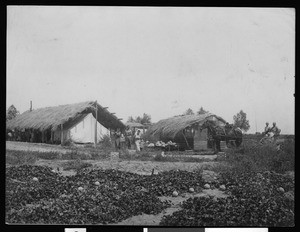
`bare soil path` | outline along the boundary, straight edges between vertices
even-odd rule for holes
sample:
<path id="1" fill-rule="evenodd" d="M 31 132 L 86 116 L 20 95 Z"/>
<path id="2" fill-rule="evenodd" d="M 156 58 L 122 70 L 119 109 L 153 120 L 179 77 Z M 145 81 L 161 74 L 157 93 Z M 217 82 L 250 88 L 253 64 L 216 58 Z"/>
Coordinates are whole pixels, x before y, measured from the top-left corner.
<path id="1" fill-rule="evenodd" d="M 13 150 L 30 151 L 49 152 L 55 152 L 66 153 L 72 151 L 72 150 L 66 147 L 63 147 L 59 145 L 46 144 L 40 143 L 34 143 L 22 142 L 10 141 L 6 141 L 6 149 L 9 150 Z"/>
<path id="2" fill-rule="evenodd" d="M 199 169 L 210 169 L 215 166 L 219 165 L 219 162 L 212 161 L 208 162 L 195 162 L 197 163 L 189 162 L 167 162 L 145 161 L 139 161 L 135 160 L 131 161 L 122 161 L 112 162 L 109 160 L 86 160 L 86 162 L 93 164 L 92 168 L 109 169 L 114 169 L 122 171 L 136 173 L 142 175 L 151 175 L 154 168 L 154 174 L 157 174 L 159 172 L 174 170 L 180 170 L 191 171 Z M 51 167 L 57 171 L 57 167 L 64 175 L 65 172 L 69 173 L 70 171 L 63 170 L 63 164 L 69 161 L 67 160 L 47 160 L 41 159 L 36 161 L 35 165 L 47 166 Z"/>

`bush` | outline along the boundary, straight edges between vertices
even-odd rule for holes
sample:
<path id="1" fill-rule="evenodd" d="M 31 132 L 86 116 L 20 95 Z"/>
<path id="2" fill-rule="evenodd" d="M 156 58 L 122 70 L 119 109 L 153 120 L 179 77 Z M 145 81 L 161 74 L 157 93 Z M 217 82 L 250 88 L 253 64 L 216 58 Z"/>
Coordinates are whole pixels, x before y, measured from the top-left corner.
<path id="1" fill-rule="evenodd" d="M 177 157 L 165 156 L 160 155 L 162 154 L 157 154 L 156 156 L 155 154 L 154 161 L 165 162 L 177 162 L 180 160 L 176 158 Z"/>
<path id="2" fill-rule="evenodd" d="M 56 159 L 60 158 L 59 157 L 59 153 L 57 152 L 36 152 L 38 158 L 43 159 L 51 160 Z"/>
<path id="3" fill-rule="evenodd" d="M 64 154 L 62 154 L 61 159 L 66 160 L 73 160 L 80 159 L 84 160 L 91 159 L 92 157 L 91 155 L 80 152 L 76 150 L 70 152 L 68 152 Z"/>
<path id="4" fill-rule="evenodd" d="M 26 151 L 10 150 L 6 150 L 6 153 L 7 163 L 12 164 L 18 164 L 33 163 L 38 159 L 45 159 L 49 160 L 58 159 L 59 157 L 59 153 L 57 152 L 50 152 L 30 151 Z"/>
<path id="5" fill-rule="evenodd" d="M 6 164 L 15 165 L 32 164 L 34 164 L 35 163 L 37 159 L 37 155 L 36 152 L 19 151 L 11 150 L 6 150 Z"/>
<path id="6" fill-rule="evenodd" d="M 280 149 L 278 153 L 278 162 L 281 163 L 280 172 L 291 171 L 295 170 L 295 143 L 294 139 L 287 139 L 281 144 L 280 145 Z"/>
<path id="7" fill-rule="evenodd" d="M 244 146 L 237 151 L 236 149 L 228 149 L 225 160 L 237 171 L 245 172 L 246 171 L 269 171 L 282 172 L 294 170 L 294 162 L 295 158 L 294 145 L 294 140 L 286 140 L 280 145 L 280 149 L 275 143 L 271 143 L 262 145 L 257 143 L 245 143 Z"/>
<path id="8" fill-rule="evenodd" d="M 96 149 L 98 150 L 89 151 L 89 153 L 91 157 L 91 159 L 95 160 L 104 159 L 108 158 L 109 156 L 110 151 L 100 149 Z"/>
<path id="9" fill-rule="evenodd" d="M 202 158 L 190 157 L 182 157 L 180 161 L 185 162 L 192 162 L 197 163 L 211 161 L 211 159 Z"/>
<path id="10" fill-rule="evenodd" d="M 76 160 L 69 161 L 65 163 L 62 165 L 64 170 L 69 170 L 73 169 L 77 171 L 78 171 L 84 168 L 90 167 L 93 165 L 90 163 L 84 162 L 80 159 L 76 159 Z"/>
<path id="11" fill-rule="evenodd" d="M 113 144 L 112 144 L 110 136 L 106 135 L 104 135 L 100 141 L 100 143 L 101 147 L 106 148 L 112 148 L 113 146 Z"/>
<path id="12" fill-rule="evenodd" d="M 127 160 L 131 160 L 134 156 L 134 154 L 130 154 L 128 150 L 122 150 L 120 153 L 119 158 L 122 159 Z"/>

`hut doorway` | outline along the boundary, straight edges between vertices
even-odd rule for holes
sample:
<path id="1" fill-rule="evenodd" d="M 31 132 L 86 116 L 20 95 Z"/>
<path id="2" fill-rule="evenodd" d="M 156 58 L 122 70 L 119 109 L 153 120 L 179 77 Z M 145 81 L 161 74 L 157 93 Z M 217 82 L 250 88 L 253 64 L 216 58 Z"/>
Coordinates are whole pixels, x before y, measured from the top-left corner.
<path id="1" fill-rule="evenodd" d="M 197 151 L 206 151 L 211 149 L 211 148 L 208 143 L 208 129 L 206 128 L 201 130 L 200 126 L 195 132 L 194 139 L 194 150 Z"/>

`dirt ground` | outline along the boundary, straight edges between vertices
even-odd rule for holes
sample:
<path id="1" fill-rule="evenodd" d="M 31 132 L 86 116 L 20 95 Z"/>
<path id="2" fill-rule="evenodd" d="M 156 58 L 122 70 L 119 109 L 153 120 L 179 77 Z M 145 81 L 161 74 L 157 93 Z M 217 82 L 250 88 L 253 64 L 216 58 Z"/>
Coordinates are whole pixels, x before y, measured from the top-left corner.
<path id="1" fill-rule="evenodd" d="M 55 145 L 38 143 L 17 142 L 14 141 L 6 141 L 6 149 L 9 150 L 16 150 L 31 151 L 50 152 L 57 152 L 64 153 L 64 154 L 71 151 L 71 149 L 66 148 L 59 145 Z"/>
<path id="2" fill-rule="evenodd" d="M 93 164 L 92 168 L 109 169 L 114 169 L 122 171 L 136 173 L 142 175 L 151 175 L 154 168 L 154 174 L 157 174 L 159 172 L 173 170 L 182 170 L 191 171 L 199 169 L 209 169 L 219 164 L 220 163 L 212 161 L 210 162 L 193 163 L 191 162 L 164 162 L 142 161 L 117 161 L 103 160 L 99 161 L 91 160 L 86 160 L 86 162 Z M 68 175 L 69 171 L 63 170 L 63 164 L 69 160 L 46 160 L 40 159 L 34 164 L 38 165 L 47 166 L 51 167 L 56 170 L 59 168 L 63 175 Z"/>
<path id="3" fill-rule="evenodd" d="M 9 150 L 29 151 L 48 152 L 55 152 L 64 154 L 75 150 L 80 153 L 83 153 L 88 154 L 88 148 L 86 148 L 82 145 L 77 144 L 72 146 L 65 146 L 49 144 L 41 143 L 15 142 L 17 141 L 6 141 L 6 149 Z M 201 152 L 195 152 L 187 151 L 183 153 L 185 157 L 192 157 L 202 159 L 214 160 L 217 156 L 217 155 L 212 152 L 213 151 Z M 176 151 L 172 152 L 165 152 L 166 156 L 171 155 L 174 157 L 179 157 L 183 155 L 179 152 L 179 153 Z M 158 151 L 153 152 L 149 151 L 149 153 L 151 153 L 154 155 L 160 154 L 161 151 L 156 150 Z M 128 150 L 130 154 L 134 154 L 137 152 L 134 150 Z M 100 148 L 94 148 L 92 144 L 90 148 L 91 148 L 95 151 Z"/>

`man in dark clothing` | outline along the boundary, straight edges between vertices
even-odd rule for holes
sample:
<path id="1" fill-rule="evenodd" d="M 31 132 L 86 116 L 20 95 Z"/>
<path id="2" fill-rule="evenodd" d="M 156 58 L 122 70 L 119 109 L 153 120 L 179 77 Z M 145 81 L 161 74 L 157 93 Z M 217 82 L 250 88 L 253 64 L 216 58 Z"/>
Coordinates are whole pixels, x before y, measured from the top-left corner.
<path id="1" fill-rule="evenodd" d="M 132 132 L 130 128 L 129 127 L 128 125 L 126 128 L 125 134 L 125 138 L 126 144 L 128 149 L 131 149 Z"/>

